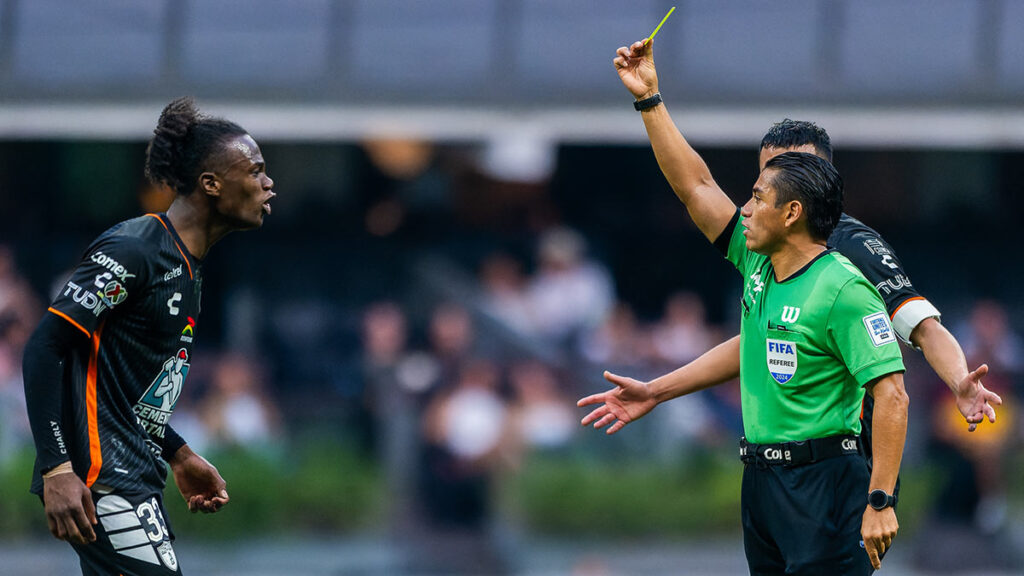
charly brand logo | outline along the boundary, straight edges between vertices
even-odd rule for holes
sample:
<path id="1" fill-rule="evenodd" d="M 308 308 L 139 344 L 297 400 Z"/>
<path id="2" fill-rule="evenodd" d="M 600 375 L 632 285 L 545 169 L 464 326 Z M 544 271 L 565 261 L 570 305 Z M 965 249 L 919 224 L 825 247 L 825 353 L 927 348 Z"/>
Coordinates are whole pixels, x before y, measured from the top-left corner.
<path id="1" fill-rule="evenodd" d="M 182 342 L 191 343 L 193 340 L 195 321 L 190 315 L 187 319 L 187 324 L 183 330 L 182 330 L 180 339 Z"/>
<path id="2" fill-rule="evenodd" d="M 134 411 L 151 435 L 158 437 L 164 437 L 165 427 L 181 393 L 183 383 L 190 367 L 188 353 L 185 348 L 180 348 L 176 355 L 168 359 L 163 363 L 162 370 L 157 376 L 135 406 Z"/>
<path id="3" fill-rule="evenodd" d="M 788 382 L 793 376 L 797 369 L 797 357 L 796 344 L 794 343 L 781 340 L 767 339 L 767 366 L 772 377 L 776 381 L 781 384 Z"/>
<path id="4" fill-rule="evenodd" d="M 167 300 L 167 304 L 169 311 L 170 315 L 177 316 L 180 312 L 180 308 L 176 304 L 182 300 L 182 295 L 180 292 L 176 292 Z"/>
<path id="5" fill-rule="evenodd" d="M 796 322 L 800 314 L 801 309 L 798 307 L 784 306 L 781 316 L 781 320 L 787 324 L 791 324 Z"/>

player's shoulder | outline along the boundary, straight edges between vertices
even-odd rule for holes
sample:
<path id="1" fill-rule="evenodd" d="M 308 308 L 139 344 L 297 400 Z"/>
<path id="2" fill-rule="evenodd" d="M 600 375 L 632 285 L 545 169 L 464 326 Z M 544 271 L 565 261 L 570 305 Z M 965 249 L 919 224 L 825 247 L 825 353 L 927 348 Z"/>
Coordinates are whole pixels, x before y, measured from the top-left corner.
<path id="1" fill-rule="evenodd" d="M 167 233 L 160 216 L 155 214 L 149 214 L 120 222 L 109 228 L 95 239 L 90 249 L 105 246 L 109 248 L 115 247 L 121 250 L 146 252 L 148 248 L 161 243 Z"/>
<path id="2" fill-rule="evenodd" d="M 845 255 L 834 249 L 830 249 L 822 258 L 824 264 L 816 280 L 819 284 L 823 283 L 831 286 L 837 291 L 852 282 L 867 282 L 861 270 Z"/>

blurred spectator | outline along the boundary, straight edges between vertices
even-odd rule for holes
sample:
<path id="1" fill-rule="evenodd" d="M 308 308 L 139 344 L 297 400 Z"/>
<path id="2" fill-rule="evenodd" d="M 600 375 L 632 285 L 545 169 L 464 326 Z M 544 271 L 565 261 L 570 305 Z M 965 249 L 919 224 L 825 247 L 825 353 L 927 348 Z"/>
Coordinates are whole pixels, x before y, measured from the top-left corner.
<path id="1" fill-rule="evenodd" d="M 707 324 L 704 304 L 698 295 L 690 292 L 677 292 L 668 299 L 665 306 L 664 316 L 653 329 L 652 343 L 658 359 L 670 366 L 681 366 L 693 360 L 708 350 L 720 341 L 720 336 L 717 330 Z"/>
<path id="2" fill-rule="evenodd" d="M 35 328 L 43 309 L 28 283 L 17 270 L 13 251 L 7 245 L 0 245 L 0 339 L 11 346 L 12 350 L 19 358 L 18 363 L 20 367 L 20 356 L 25 344 Z"/>
<path id="3" fill-rule="evenodd" d="M 614 305 L 614 286 L 608 270 L 601 264 L 585 257 L 586 243 L 579 233 L 564 227 L 550 230 L 544 233 L 539 244 L 539 267 L 532 280 L 529 290 L 530 305 L 535 317 L 539 334 L 555 344 L 565 344 L 582 332 L 592 329 L 600 324 Z"/>
<path id="4" fill-rule="evenodd" d="M 640 328 L 632 308 L 624 302 L 618 302 L 603 322 L 593 331 L 584 335 L 581 339 L 579 348 L 583 356 L 590 362 L 607 366 L 636 366 L 644 363 L 650 359 L 650 338 Z"/>
<path id="5" fill-rule="evenodd" d="M 276 447 L 283 440 L 281 436 L 281 421 L 277 408 L 268 396 L 265 387 L 265 370 L 256 359 L 237 353 L 229 353 L 219 359 L 213 373 L 210 391 L 202 401 L 199 409 L 212 445 L 236 447 L 255 453 L 263 453 Z"/>
<path id="6" fill-rule="evenodd" d="M 405 313 L 393 302 L 381 302 L 372 305 L 364 312 L 362 327 L 362 348 L 359 368 L 363 381 L 363 396 L 365 405 L 372 415 L 372 424 L 369 433 L 384 470 L 389 496 L 388 502 L 391 527 L 401 536 L 412 524 L 412 504 L 413 476 L 419 440 L 419 417 L 415 395 L 423 385 L 402 379 L 418 372 L 407 349 L 408 325 Z"/>
<path id="7" fill-rule="evenodd" d="M 578 420 L 573 402 L 565 392 L 559 388 L 559 381 L 552 369 L 538 361 L 524 361 L 513 365 L 510 371 L 510 382 L 514 396 L 512 415 L 516 430 L 515 437 L 528 449 L 552 450 L 565 447 L 578 427 Z"/>
<path id="8" fill-rule="evenodd" d="M 521 335 L 531 335 L 534 330 L 533 310 L 531 308 L 527 291 L 527 279 L 523 272 L 522 263 L 507 254 L 495 253 L 485 259 L 480 268 L 480 280 L 484 292 L 483 299 L 483 310 Z"/>
<path id="9" fill-rule="evenodd" d="M 988 363 L 994 372 L 1002 371 L 1011 373 L 1017 376 L 1024 374 L 1024 340 L 1011 328 L 1007 311 L 1003 305 L 995 301 L 983 300 L 975 304 L 970 314 L 966 329 L 959 331 L 965 355 L 978 361 Z"/>
<path id="10" fill-rule="evenodd" d="M 365 225 L 368 232 L 376 236 L 388 236 L 400 232 L 408 232 L 418 237 L 431 239 L 449 230 L 453 211 L 449 178 L 435 166 L 436 151 L 434 145 L 427 141 L 411 139 L 378 138 L 365 141 L 363 147 L 372 165 L 376 168 L 378 180 L 365 188 L 375 191 L 376 196 L 371 200 L 365 216 Z"/>
<path id="11" fill-rule="evenodd" d="M 435 565 L 444 573 L 494 574 L 503 571 L 503 564 L 489 530 L 493 512 L 493 483 L 502 461 L 502 454 L 509 439 L 510 421 L 508 405 L 499 393 L 500 375 L 498 367 L 488 360 L 475 359 L 467 362 L 452 385 L 435 395 L 426 408 L 423 425 L 424 442 L 421 460 L 419 486 L 425 519 L 430 527 L 426 565 Z"/>
<path id="12" fill-rule="evenodd" d="M 31 434 L 28 423 L 22 379 L 22 357 L 25 344 L 33 331 L 42 311 L 41 305 L 28 283 L 17 269 L 13 252 L 9 246 L 0 245 L 0 469 L 20 449 L 31 444 Z"/>

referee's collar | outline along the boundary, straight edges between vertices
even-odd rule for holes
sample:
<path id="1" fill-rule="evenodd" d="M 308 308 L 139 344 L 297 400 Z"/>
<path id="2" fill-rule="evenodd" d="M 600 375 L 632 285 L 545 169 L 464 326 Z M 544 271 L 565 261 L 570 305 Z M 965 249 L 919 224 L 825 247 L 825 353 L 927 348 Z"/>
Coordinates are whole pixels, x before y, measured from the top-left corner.
<path id="1" fill-rule="evenodd" d="M 817 261 L 826 255 L 835 252 L 835 249 L 831 248 L 828 248 L 817 255 L 802 267 L 798 270 L 786 278 L 781 280 L 776 280 L 777 283 L 781 284 L 792 280 L 798 277 L 804 273 Z"/>

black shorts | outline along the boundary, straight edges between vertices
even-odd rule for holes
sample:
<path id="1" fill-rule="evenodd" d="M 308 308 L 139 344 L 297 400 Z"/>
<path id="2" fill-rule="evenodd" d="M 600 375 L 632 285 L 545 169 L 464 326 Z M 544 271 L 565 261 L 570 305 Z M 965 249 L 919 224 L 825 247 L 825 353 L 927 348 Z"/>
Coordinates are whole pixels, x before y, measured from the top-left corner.
<path id="1" fill-rule="evenodd" d="M 873 572 L 868 555 L 862 545 L 861 526 L 867 502 L 870 473 L 863 457 L 857 453 L 830 458 L 804 466 L 790 467 L 753 463 L 745 464 L 742 483 L 741 507 L 745 551 L 751 575 L 869 575 Z"/>
<path id="2" fill-rule="evenodd" d="M 176 555 L 171 544 L 173 538 L 165 518 L 161 494 L 157 493 L 139 496 L 130 496 L 118 494 L 100 494 L 94 491 L 93 495 L 98 523 L 94 528 L 97 540 L 87 545 L 72 544 L 79 557 L 83 576 L 169 576 L 181 574 Z"/>

